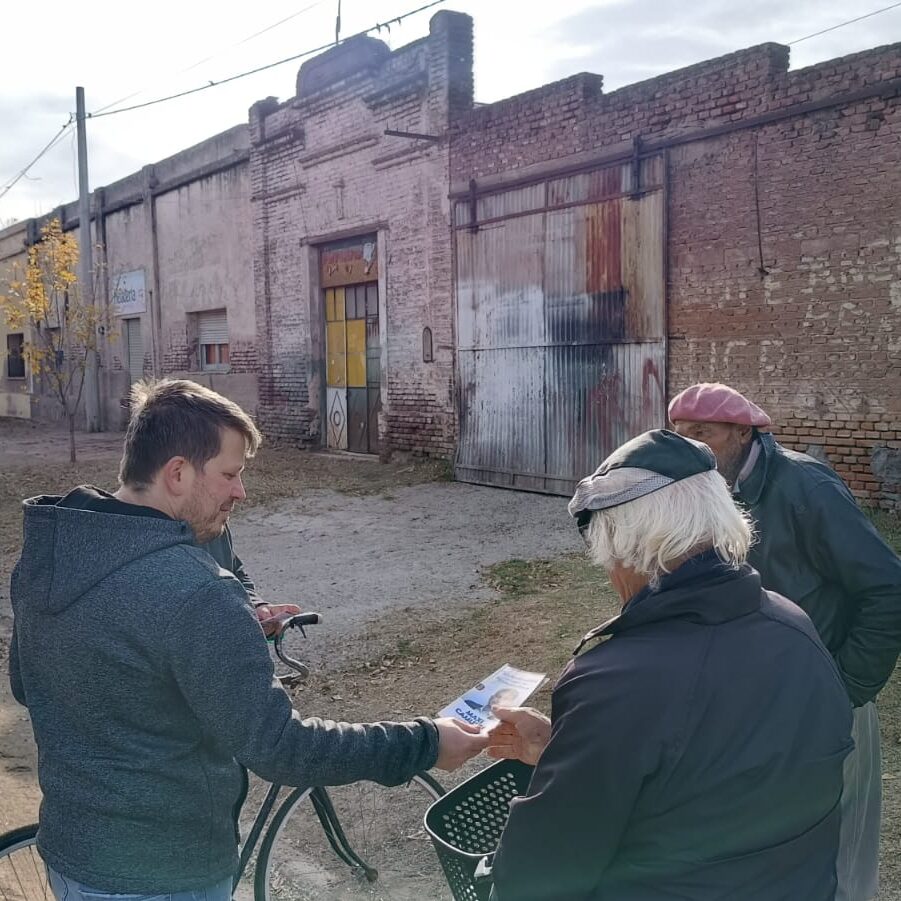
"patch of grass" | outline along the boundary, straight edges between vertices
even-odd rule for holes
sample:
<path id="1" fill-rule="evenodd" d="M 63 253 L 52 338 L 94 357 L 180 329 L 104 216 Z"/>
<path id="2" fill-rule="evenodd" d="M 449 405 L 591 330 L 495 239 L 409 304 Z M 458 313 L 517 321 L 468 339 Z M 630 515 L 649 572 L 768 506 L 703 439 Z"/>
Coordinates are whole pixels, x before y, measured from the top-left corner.
<path id="1" fill-rule="evenodd" d="M 307 490 L 326 489 L 357 497 L 390 493 L 404 487 L 438 480 L 443 477 L 443 461 L 424 460 L 413 463 L 381 463 L 376 461 L 302 450 L 288 445 L 264 445 L 258 455 L 247 467 L 244 480 L 248 496 L 246 506 L 267 505 L 287 497 L 296 496 Z"/>
<path id="2" fill-rule="evenodd" d="M 868 509 L 866 511 L 873 523 L 896 553 L 901 554 L 901 513 L 889 511 Z"/>
<path id="3" fill-rule="evenodd" d="M 436 480 L 441 481 L 446 481 L 450 482 L 455 480 L 454 467 L 453 461 L 449 459 L 443 459 L 435 462 L 435 468 L 437 473 Z"/>
<path id="4" fill-rule="evenodd" d="M 564 588 L 580 590 L 589 586 L 596 586 L 602 574 L 581 555 L 573 554 L 551 559 L 527 560 L 515 559 L 507 560 L 487 568 L 483 575 L 487 584 L 496 590 L 514 598 L 518 598 Z"/>

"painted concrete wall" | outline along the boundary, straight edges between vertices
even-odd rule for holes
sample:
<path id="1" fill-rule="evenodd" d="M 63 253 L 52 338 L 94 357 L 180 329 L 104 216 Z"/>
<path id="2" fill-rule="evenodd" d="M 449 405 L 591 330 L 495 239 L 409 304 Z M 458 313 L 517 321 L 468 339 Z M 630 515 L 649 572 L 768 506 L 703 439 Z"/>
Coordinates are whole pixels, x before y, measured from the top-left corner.
<path id="1" fill-rule="evenodd" d="M 103 248 L 94 261 L 100 272 L 96 302 L 111 311 L 109 328 L 100 344 L 101 361 L 100 386 L 103 427 L 121 429 L 127 421 L 127 399 L 131 382 L 125 339 L 124 319 L 139 318 L 144 351 L 143 372 L 144 376 L 178 375 L 209 383 L 209 374 L 202 373 L 196 338 L 196 313 L 223 309 L 227 310 L 231 363 L 229 371 L 215 373 L 215 388 L 253 413 L 257 412 L 255 322 L 252 272 L 247 125 L 240 125 L 92 193 L 92 222 L 95 245 Z M 24 384 L 6 379 L 5 364 L 0 375 L 0 415 L 27 415 L 51 421 L 60 413 L 37 379 Z M 15 261 L 26 262 L 26 239 L 34 240 L 45 220 L 58 215 L 67 230 L 78 229 L 77 204 L 72 201 L 40 220 L 30 220 L 0 232 L 0 274 Z M 123 311 L 116 302 L 124 285 L 133 285 L 136 277 L 144 286 L 143 308 Z M 6 334 L 0 322 L 0 346 L 5 355 Z"/>

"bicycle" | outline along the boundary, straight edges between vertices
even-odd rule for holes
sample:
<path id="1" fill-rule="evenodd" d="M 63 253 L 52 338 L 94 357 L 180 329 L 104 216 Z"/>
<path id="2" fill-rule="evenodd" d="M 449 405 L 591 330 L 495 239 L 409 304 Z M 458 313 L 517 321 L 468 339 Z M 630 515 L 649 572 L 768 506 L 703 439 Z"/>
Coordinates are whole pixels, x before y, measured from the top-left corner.
<path id="1" fill-rule="evenodd" d="M 254 901 L 359 901 L 409 901 L 435 895 L 436 887 L 444 884 L 440 867 L 423 824 L 423 809 L 446 792 L 439 782 L 427 773 L 418 773 L 405 785 L 390 787 L 364 782 L 329 788 L 287 788 L 287 795 L 278 800 L 286 786 L 269 784 L 241 848 L 239 867 L 234 880 L 234 897 L 240 901 L 253 897 Z M 36 823 L 0 836 L 0 901 L 52 901 L 45 868 L 36 848 Z M 286 653 L 282 643 L 289 630 L 298 629 L 306 637 L 305 627 L 322 621 L 317 612 L 283 616 L 271 637 L 277 657 L 292 671 L 292 678 L 307 678 L 310 668 Z"/>

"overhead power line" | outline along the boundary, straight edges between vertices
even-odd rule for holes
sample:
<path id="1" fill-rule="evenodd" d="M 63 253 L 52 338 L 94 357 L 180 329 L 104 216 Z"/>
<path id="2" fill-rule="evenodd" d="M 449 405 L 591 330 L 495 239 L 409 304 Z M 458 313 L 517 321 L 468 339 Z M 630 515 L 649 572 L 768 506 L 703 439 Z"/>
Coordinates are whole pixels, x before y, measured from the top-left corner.
<path id="1" fill-rule="evenodd" d="M 305 6 L 299 10 L 280 20 L 254 33 L 232 45 L 224 50 L 213 54 L 182 71 L 188 71 L 214 58 L 223 52 L 227 52 L 243 45 L 253 40 L 315 8 L 329 2 L 329 0 L 318 0 Z"/>
<path id="2" fill-rule="evenodd" d="M 329 1 L 327 0 L 316 0 L 288 16 L 250 35 L 227 47 L 214 52 L 208 56 L 174 73 L 175 76 L 189 72 L 225 53 L 238 48 L 311 10 Z M 118 99 L 100 108 L 93 113 L 95 117 L 106 111 L 138 96 L 146 91 L 147 86 L 139 90 Z"/>
<path id="3" fill-rule="evenodd" d="M 896 8 L 901 7 L 901 2 L 897 2 L 889 6 L 882 8 L 835 25 L 817 32 L 810 34 L 788 42 L 789 47 L 796 44 L 860 21 L 891 10 Z"/>
<path id="4" fill-rule="evenodd" d="M 94 112 L 88 115 L 88 118 L 99 118 L 144 108 L 188 96 L 256 74 L 296 60 L 322 52 L 336 46 L 335 42 L 330 42 L 277 61 L 231 76 L 167 96 L 121 108 Z M 399 23 L 412 16 L 446 2 L 446 0 L 432 0 L 432 1 L 384 22 L 378 23 L 339 42 L 343 44 L 350 40 L 387 28 L 390 32 L 390 26 Z"/>
<path id="5" fill-rule="evenodd" d="M 74 120 L 74 116 L 70 115 L 69 119 L 33 159 L 8 182 L 0 189 L 0 200 L 23 178 L 26 177 L 31 168 L 57 144 L 71 126 Z"/>

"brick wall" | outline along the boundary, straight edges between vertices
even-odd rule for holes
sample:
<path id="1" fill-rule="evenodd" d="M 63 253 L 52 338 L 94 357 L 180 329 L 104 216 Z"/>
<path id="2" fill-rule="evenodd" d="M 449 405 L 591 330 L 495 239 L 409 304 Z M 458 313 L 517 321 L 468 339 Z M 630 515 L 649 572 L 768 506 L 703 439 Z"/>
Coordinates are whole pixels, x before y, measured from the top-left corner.
<path id="1" fill-rule="evenodd" d="M 251 199 L 253 211 L 253 263 L 257 321 L 261 424 L 270 435 L 316 445 L 325 441 L 322 417 L 325 386 L 323 309 L 318 283 L 317 246 L 348 235 L 377 234 L 381 295 L 384 299 L 381 438 L 384 449 L 447 456 L 453 453 L 456 415 L 452 387 L 454 342 L 449 227 L 447 126 L 450 111 L 472 107 L 472 23 L 468 16 L 442 11 L 431 19 L 429 36 L 391 53 L 375 39 L 353 40 L 304 65 L 298 77 L 299 95 L 282 104 L 270 97 L 251 108 Z M 386 128 L 438 136 L 437 142 L 385 136 Z M 434 362 L 423 362 L 422 333 L 427 326 L 433 332 Z"/>
<path id="2" fill-rule="evenodd" d="M 697 380 L 723 380 L 748 394 L 772 414 L 777 437 L 789 446 L 826 457 L 862 500 L 883 507 L 901 507 L 901 207 L 901 45 L 888 46 L 790 73 L 787 48 L 768 43 L 603 95 L 600 77 L 583 74 L 454 118 L 450 159 L 452 191 L 461 192 L 473 177 L 485 191 L 516 178 L 536 178 L 550 171 L 626 153 L 637 136 L 645 148 L 666 154 L 668 181 L 667 255 L 668 389 L 671 395 Z M 825 109 L 797 108 L 820 103 Z"/>

